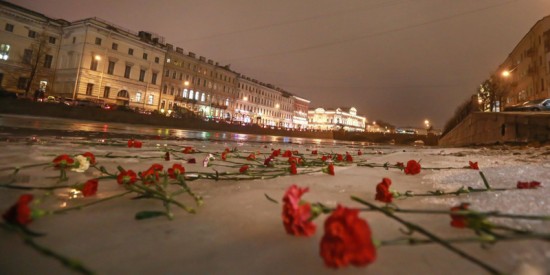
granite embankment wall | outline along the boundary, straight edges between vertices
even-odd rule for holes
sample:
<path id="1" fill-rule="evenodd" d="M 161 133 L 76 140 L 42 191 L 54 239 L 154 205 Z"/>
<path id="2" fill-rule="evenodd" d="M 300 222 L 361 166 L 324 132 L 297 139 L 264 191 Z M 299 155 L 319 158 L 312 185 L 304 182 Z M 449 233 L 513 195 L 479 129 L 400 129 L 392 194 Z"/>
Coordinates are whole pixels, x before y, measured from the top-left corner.
<path id="1" fill-rule="evenodd" d="M 333 139 L 333 132 L 325 132 L 295 131 L 272 129 L 267 129 L 254 125 L 244 126 L 225 123 L 207 122 L 201 119 L 193 117 L 183 118 L 172 118 L 161 115 L 148 115 L 127 111 L 105 110 L 100 108 L 88 107 L 73 107 L 62 104 L 52 103 L 39 103 L 26 100 L 17 100 L 0 98 L 0 113 L 64 118 L 105 122 L 152 125 L 162 127 L 167 127 L 181 129 L 215 131 L 231 132 L 248 134 L 269 135 L 293 137 L 315 138 L 322 139 Z"/>
<path id="2" fill-rule="evenodd" d="M 550 143 L 550 113 L 538 112 L 532 112 L 528 113 L 516 112 L 486 113 L 481 112 L 477 113 L 472 113 L 452 130 L 440 138 L 439 145 L 446 146 L 458 146 L 481 145 L 512 143 Z"/>

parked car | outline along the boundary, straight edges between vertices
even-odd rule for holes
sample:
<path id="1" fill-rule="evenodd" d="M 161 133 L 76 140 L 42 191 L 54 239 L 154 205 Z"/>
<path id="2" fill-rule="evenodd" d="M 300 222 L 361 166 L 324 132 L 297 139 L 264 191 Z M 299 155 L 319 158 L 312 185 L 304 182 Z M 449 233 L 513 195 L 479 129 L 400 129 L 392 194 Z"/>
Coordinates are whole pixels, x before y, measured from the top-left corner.
<path id="1" fill-rule="evenodd" d="M 16 99 L 17 97 L 17 93 L 11 92 L 8 91 L 3 89 L 4 88 L 0 88 L 0 98 L 9 98 Z"/>
<path id="2" fill-rule="evenodd" d="M 535 100 L 527 101 L 523 103 L 506 107 L 505 106 L 504 111 L 550 111 L 550 98 L 545 98 L 547 99 L 539 99 Z"/>

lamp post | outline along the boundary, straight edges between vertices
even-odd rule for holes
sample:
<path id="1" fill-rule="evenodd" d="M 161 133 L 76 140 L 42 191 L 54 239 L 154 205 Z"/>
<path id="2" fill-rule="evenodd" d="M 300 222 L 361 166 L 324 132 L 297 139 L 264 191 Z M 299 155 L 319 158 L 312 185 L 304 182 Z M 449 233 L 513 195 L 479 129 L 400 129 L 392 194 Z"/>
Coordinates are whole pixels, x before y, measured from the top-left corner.
<path id="1" fill-rule="evenodd" d="M 101 91 L 102 79 L 103 79 L 105 63 L 107 62 L 103 62 L 102 67 L 101 65 L 100 79 L 98 89 L 98 94 L 97 96 L 98 102 L 100 97 Z M 101 60 L 101 56 L 99 55 L 95 55 L 94 59 L 98 62 L 102 61 Z"/>

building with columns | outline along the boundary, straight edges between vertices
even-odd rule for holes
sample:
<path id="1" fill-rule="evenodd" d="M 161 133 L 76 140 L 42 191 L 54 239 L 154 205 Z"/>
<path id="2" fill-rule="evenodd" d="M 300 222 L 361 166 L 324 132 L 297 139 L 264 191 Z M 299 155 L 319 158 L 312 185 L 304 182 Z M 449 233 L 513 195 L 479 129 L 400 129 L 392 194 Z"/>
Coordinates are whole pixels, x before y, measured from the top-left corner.
<path id="1" fill-rule="evenodd" d="M 91 18 L 73 22 L 62 30 L 64 34 L 59 56 L 58 71 L 55 83 L 56 95 L 78 99 L 96 100 L 101 102 L 127 106 L 133 109 L 157 110 L 160 96 L 161 75 L 164 64 L 165 51 L 162 37 L 157 36 L 152 39 L 147 39 L 142 32 L 137 33 L 114 25 L 98 18 Z"/>
<path id="2" fill-rule="evenodd" d="M 506 106 L 517 104 L 530 100 L 550 98 L 550 16 L 546 16 L 536 23 L 519 42 L 501 65 L 497 69 L 494 75 L 501 78 L 501 81 L 507 91 L 504 97 L 503 105 Z"/>
<path id="3" fill-rule="evenodd" d="M 366 117 L 357 115 L 357 109 L 351 106 L 346 112 L 344 108 L 337 108 L 333 110 L 330 109 L 318 108 L 308 111 L 308 118 L 309 122 L 307 127 L 311 130 L 332 131 L 336 131 L 340 130 L 349 131 L 364 132 L 365 130 L 367 120 Z"/>
<path id="4" fill-rule="evenodd" d="M 310 101 L 306 99 L 294 95 L 292 96 L 293 104 L 293 117 L 292 117 L 294 128 L 297 129 L 303 130 L 307 129 L 308 123 L 308 112 Z"/>

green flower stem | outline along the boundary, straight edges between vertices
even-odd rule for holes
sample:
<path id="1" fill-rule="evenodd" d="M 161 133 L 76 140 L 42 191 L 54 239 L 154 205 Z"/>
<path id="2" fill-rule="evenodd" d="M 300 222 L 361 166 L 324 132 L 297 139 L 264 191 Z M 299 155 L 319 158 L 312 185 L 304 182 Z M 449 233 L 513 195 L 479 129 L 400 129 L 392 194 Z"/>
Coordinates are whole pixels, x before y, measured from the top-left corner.
<path id="1" fill-rule="evenodd" d="M 28 245 L 45 256 L 54 258 L 68 268 L 72 270 L 81 274 L 94 274 L 94 272 L 92 271 L 77 260 L 67 257 L 35 242 L 32 235 L 31 235 L 30 231 L 20 226 L 11 225 L 11 224 L 2 223 L 0 226 L 5 230 L 17 233 L 23 240 L 26 245 Z"/>
<path id="2" fill-rule="evenodd" d="M 127 188 L 132 191 L 137 193 L 155 198 L 162 200 L 164 202 L 169 202 L 175 204 L 189 213 L 195 214 L 197 212 L 192 208 L 190 208 L 181 203 L 170 198 L 161 192 L 158 191 L 138 184 L 133 184 L 135 185 L 126 185 Z"/>
<path id="3" fill-rule="evenodd" d="M 47 212 L 47 214 L 59 214 L 64 213 L 69 211 L 78 210 L 82 209 L 82 208 L 97 204 L 116 198 L 124 196 L 130 193 L 131 193 L 131 191 L 127 191 L 125 192 L 108 197 L 97 200 L 91 201 L 91 202 L 76 206 L 72 207 L 65 208 Z"/>
<path id="4" fill-rule="evenodd" d="M 543 240 L 550 241 L 550 234 L 515 234 L 513 235 L 502 235 L 497 237 L 497 238 L 485 236 L 478 237 L 458 238 L 445 239 L 446 242 L 451 243 L 494 243 L 498 241 L 507 241 L 530 240 Z M 379 246 L 406 245 L 415 245 L 434 244 L 435 242 L 430 239 L 424 239 L 409 237 L 404 237 L 391 240 L 384 240 L 379 243 Z"/>
<path id="5" fill-rule="evenodd" d="M 11 167 L 6 167 L 0 168 L 0 172 L 13 170 L 14 171 L 13 174 L 15 174 L 19 171 L 23 169 L 31 168 L 33 167 L 46 166 L 51 165 L 51 162 L 47 162 L 49 163 L 43 163 L 27 165 Z"/>
<path id="6" fill-rule="evenodd" d="M 381 208 L 373 204 L 352 195 L 351 199 L 362 204 L 382 213 L 400 223 L 406 226 L 410 231 L 416 231 L 451 251 L 475 264 L 492 274 L 503 274 L 499 270 L 476 258 L 459 249 L 443 239 L 440 238 L 429 231 L 418 225 L 404 220 L 396 216 L 390 211 L 387 209 Z"/>
<path id="7" fill-rule="evenodd" d="M 413 209 L 402 209 L 398 208 L 382 207 L 382 209 L 392 212 L 412 214 L 433 214 L 450 215 L 473 216 L 504 218 L 518 219 L 535 220 L 550 221 L 550 216 L 524 215 L 509 214 L 505 213 L 501 213 L 497 211 L 483 212 L 479 212 L 468 210 L 451 211 L 443 210 L 435 210 Z M 373 211 L 371 207 L 366 209 L 359 209 L 365 211 Z"/>
<path id="8" fill-rule="evenodd" d="M 193 197 L 195 201 L 198 206 L 201 206 L 203 203 L 202 197 L 201 197 L 192 191 L 185 182 L 183 178 L 181 177 L 179 177 L 179 179 L 178 183 L 182 188 L 184 190 L 188 193 Z"/>
<path id="9" fill-rule="evenodd" d="M 479 171 L 479 173 L 487 190 L 490 190 L 491 188 L 486 178 L 485 177 L 483 172 L 481 171 Z"/>

